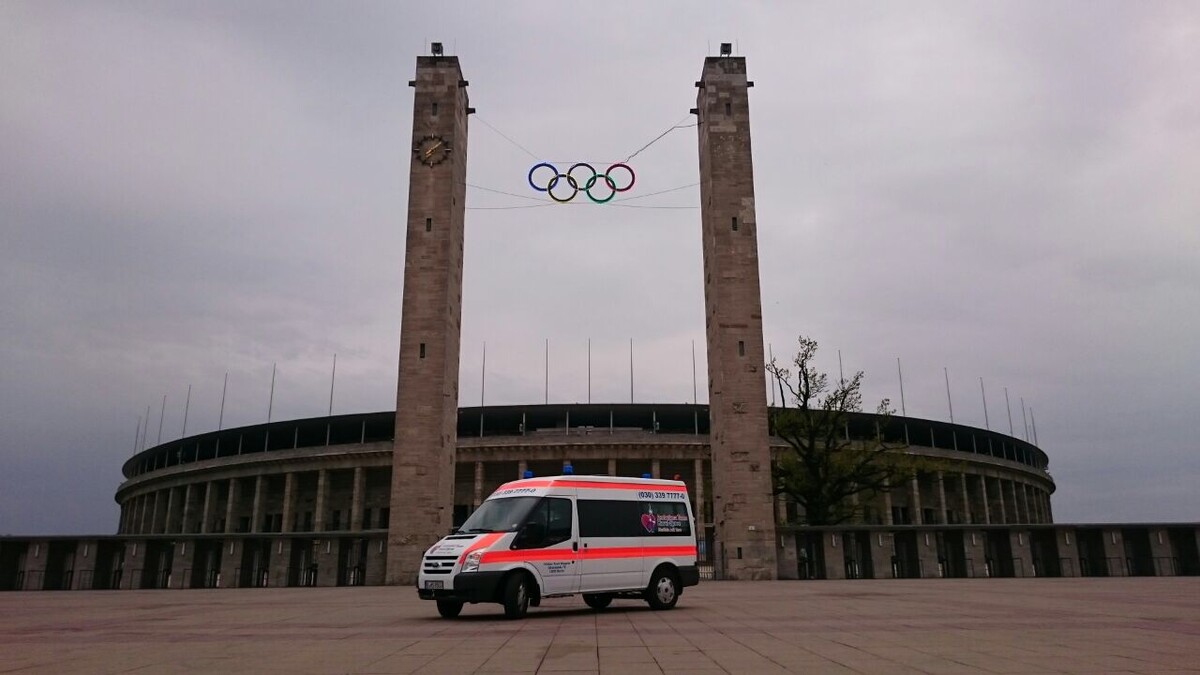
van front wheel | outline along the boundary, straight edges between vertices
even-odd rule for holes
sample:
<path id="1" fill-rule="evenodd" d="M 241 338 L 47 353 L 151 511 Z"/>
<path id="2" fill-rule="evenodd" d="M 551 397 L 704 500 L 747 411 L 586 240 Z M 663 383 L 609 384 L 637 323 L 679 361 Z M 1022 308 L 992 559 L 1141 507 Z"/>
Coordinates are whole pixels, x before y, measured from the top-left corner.
<path id="1" fill-rule="evenodd" d="M 530 583 L 529 578 L 525 573 L 517 572 L 508 577 L 505 583 L 503 598 L 503 602 L 506 618 L 513 619 L 521 618 L 526 614 L 530 600 Z"/>
<path id="2" fill-rule="evenodd" d="M 583 594 L 583 598 L 586 604 L 593 609 L 598 610 L 602 610 L 609 606 L 613 598 L 611 594 Z"/>
<path id="3" fill-rule="evenodd" d="M 451 600 L 437 600 L 436 602 L 438 611 L 441 616 L 445 618 L 450 619 L 457 617 L 460 613 L 463 607 L 463 602 Z"/>
<path id="4" fill-rule="evenodd" d="M 672 570 L 667 567 L 661 567 L 655 570 L 645 594 L 646 599 L 650 607 L 655 610 L 665 610 L 673 608 L 677 603 L 679 595 L 679 586 L 677 578 Z"/>

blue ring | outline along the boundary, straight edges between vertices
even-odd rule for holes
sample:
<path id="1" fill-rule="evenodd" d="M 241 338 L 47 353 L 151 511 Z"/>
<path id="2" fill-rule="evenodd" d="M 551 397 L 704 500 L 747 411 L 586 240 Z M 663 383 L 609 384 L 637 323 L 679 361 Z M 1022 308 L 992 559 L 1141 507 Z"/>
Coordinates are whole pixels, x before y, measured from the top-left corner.
<path id="1" fill-rule="evenodd" d="M 530 170 L 527 176 L 527 180 L 531 188 L 537 191 L 546 192 L 549 190 L 549 185 L 545 188 L 540 188 L 535 185 L 532 179 L 532 175 L 537 168 L 545 167 L 550 168 L 554 173 L 556 179 L 559 173 L 554 165 L 546 162 L 542 162 L 534 165 Z M 553 178 L 551 182 L 555 182 Z"/>

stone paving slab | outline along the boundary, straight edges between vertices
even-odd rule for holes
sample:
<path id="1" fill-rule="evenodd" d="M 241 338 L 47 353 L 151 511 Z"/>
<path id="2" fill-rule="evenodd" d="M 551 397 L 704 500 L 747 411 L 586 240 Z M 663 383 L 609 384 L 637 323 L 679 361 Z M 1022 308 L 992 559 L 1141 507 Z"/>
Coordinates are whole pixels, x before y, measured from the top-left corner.
<path id="1" fill-rule="evenodd" d="M 617 601 L 605 612 L 592 612 L 578 598 L 549 600 L 522 621 L 504 621 L 498 605 L 468 606 L 456 621 L 440 619 L 432 603 L 418 600 L 408 587 L 0 593 L 0 673 L 536 673 L 1089 673 L 1200 673 L 1200 578 L 1122 578 L 775 582 L 708 582 L 687 591 L 674 611 L 654 612 L 641 602 Z"/>

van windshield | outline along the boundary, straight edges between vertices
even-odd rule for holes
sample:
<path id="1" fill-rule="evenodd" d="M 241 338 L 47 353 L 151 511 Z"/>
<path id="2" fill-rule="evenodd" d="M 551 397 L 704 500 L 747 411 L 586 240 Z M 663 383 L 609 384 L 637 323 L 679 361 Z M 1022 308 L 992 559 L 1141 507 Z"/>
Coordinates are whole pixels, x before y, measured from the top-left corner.
<path id="1" fill-rule="evenodd" d="M 531 509 L 542 498 L 534 496 L 522 496 L 509 498 L 491 499 L 484 502 L 463 524 L 457 531 L 463 533 L 480 533 L 517 531 L 525 521 Z"/>

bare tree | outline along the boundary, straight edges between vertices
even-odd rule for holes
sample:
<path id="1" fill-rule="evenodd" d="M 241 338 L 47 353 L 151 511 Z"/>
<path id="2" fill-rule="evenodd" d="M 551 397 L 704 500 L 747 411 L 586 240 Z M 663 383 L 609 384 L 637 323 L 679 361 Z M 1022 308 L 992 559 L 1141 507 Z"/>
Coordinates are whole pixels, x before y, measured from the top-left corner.
<path id="1" fill-rule="evenodd" d="M 805 509 L 805 523 L 812 525 L 832 525 L 846 522 L 858 514 L 851 497 L 861 494 L 866 500 L 913 474 L 917 467 L 913 459 L 903 451 L 905 445 L 885 442 L 882 432 L 894 411 L 886 398 L 880 401 L 875 413 L 882 417 L 874 427 L 873 438 L 850 440 L 848 431 L 849 415 L 862 411 L 862 370 L 834 383 L 813 365 L 818 342 L 800 335 L 798 351 L 792 363 L 796 371 L 780 366 L 774 358 L 766 367 L 775 380 L 785 407 L 773 410 L 770 421 L 772 433 L 789 446 L 772 464 L 774 494 L 788 495 Z M 796 407 L 787 407 L 789 400 Z"/>

